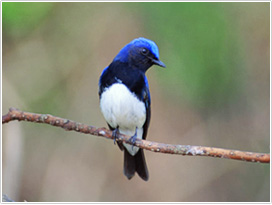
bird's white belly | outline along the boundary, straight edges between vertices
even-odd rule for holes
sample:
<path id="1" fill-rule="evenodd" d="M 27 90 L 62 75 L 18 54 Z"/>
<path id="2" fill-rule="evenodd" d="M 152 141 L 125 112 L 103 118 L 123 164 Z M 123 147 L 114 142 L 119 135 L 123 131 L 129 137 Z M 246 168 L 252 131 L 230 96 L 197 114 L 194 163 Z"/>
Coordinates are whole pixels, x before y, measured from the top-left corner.
<path id="1" fill-rule="evenodd" d="M 118 125 L 120 133 L 131 136 L 135 135 L 137 127 L 137 138 L 142 138 L 143 132 L 143 126 L 145 122 L 146 118 L 146 111 L 145 104 L 142 102 L 132 93 L 129 90 L 125 85 L 118 83 L 119 84 L 114 84 L 105 90 L 102 94 L 100 100 L 100 107 L 105 119 L 111 127 L 116 128 Z M 133 146 L 133 149 L 131 145 L 124 144 L 127 149 L 132 155 L 136 154 L 139 148 Z"/>

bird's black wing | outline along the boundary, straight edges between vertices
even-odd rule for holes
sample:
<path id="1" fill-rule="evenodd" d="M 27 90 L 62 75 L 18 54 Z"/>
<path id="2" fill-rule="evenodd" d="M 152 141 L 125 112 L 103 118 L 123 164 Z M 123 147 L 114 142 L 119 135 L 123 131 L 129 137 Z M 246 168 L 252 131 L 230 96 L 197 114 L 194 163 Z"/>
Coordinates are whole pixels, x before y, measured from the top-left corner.
<path id="1" fill-rule="evenodd" d="M 135 156 L 131 158 L 130 154 L 125 150 L 124 167 L 124 173 L 128 178 L 129 179 L 133 176 L 135 171 L 136 171 L 141 178 L 146 181 L 149 179 L 149 175 L 147 165 L 146 163 L 144 154 L 143 149 L 139 149 L 139 150 Z M 142 99 L 145 105 L 146 111 L 146 120 L 143 126 L 143 139 L 146 139 L 149 125 L 151 116 L 151 106 L 150 108 L 151 103 L 149 90 L 148 83 L 147 83 L 143 90 L 142 95 Z"/>
<path id="2" fill-rule="evenodd" d="M 145 104 L 146 112 L 146 120 L 143 126 L 143 139 L 146 139 L 147 134 L 150 121 L 151 115 L 151 103 L 150 94 L 148 86 L 146 86 L 143 92 L 143 100 Z"/>

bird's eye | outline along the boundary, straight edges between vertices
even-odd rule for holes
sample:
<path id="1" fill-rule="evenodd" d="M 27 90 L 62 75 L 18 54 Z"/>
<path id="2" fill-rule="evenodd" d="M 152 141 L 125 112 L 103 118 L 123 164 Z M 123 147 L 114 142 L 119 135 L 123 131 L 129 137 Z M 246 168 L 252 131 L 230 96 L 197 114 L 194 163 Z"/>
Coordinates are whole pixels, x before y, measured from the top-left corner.
<path id="1" fill-rule="evenodd" d="M 141 52 L 143 55 L 147 55 L 149 52 L 146 48 L 142 48 Z"/>

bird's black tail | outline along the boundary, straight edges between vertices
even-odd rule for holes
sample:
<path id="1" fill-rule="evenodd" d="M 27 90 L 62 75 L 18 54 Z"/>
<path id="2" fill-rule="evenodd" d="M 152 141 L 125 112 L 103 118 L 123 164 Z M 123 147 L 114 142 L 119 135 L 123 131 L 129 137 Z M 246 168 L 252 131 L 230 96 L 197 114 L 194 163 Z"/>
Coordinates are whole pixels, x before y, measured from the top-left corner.
<path id="1" fill-rule="evenodd" d="M 139 149 L 135 156 L 130 155 L 130 153 L 124 147 L 124 175 L 129 179 L 131 179 L 134 175 L 136 171 L 140 177 L 144 180 L 147 181 L 149 177 L 147 166 L 145 160 L 144 153 L 142 149 Z"/>

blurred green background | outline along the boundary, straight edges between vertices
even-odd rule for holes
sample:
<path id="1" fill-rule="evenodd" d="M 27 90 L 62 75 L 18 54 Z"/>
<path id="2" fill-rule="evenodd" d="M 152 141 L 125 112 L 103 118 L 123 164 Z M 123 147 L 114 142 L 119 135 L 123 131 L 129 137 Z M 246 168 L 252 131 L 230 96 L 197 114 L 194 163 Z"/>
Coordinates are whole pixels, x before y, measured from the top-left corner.
<path id="1" fill-rule="evenodd" d="M 147 72 L 152 98 L 152 117 L 148 136 L 148 140 L 167 143 L 211 146 L 257 152 L 269 152 L 270 69 L 269 65 L 270 49 L 270 3 L 205 3 L 182 2 L 176 3 L 33 3 L 3 2 L 2 7 L 3 39 L 2 93 L 3 97 L 2 113 L 6 113 L 9 107 L 15 107 L 25 111 L 51 114 L 98 127 L 107 126 L 99 109 L 98 88 L 98 80 L 103 68 L 107 66 L 123 46 L 135 38 L 142 36 L 151 39 L 156 42 L 160 50 L 160 58 L 167 66 L 166 70 L 155 66 Z M 111 140 L 66 131 L 46 125 L 21 122 L 11 122 L 3 126 L 3 192 L 15 201 L 44 202 L 107 202 L 111 201 L 130 202 L 136 201 L 173 202 L 268 202 L 270 193 L 270 172 L 269 165 L 222 159 L 199 157 L 186 157 L 162 154 L 145 151 L 150 177 L 149 182 L 144 182 L 137 175 L 129 182 L 123 174 L 123 155 Z"/>

